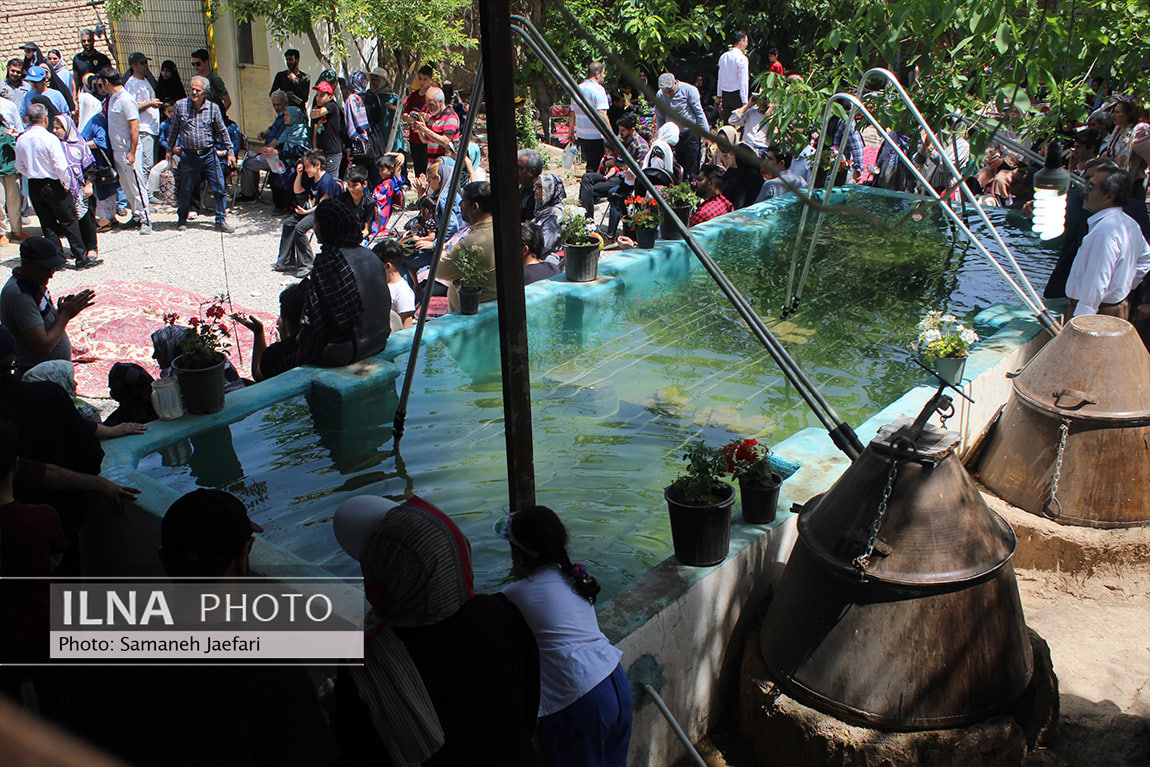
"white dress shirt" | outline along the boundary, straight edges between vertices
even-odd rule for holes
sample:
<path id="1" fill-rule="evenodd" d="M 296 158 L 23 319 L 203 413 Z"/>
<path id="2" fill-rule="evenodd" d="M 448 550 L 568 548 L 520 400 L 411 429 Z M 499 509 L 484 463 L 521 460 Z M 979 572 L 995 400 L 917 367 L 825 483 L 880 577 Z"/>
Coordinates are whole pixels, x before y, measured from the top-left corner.
<path id="1" fill-rule="evenodd" d="M 16 144 L 16 168 L 19 173 L 29 179 L 58 179 L 67 189 L 69 181 L 69 172 L 67 160 L 60 139 L 41 125 L 31 125 L 18 138 Z"/>
<path id="2" fill-rule="evenodd" d="M 155 98 L 155 92 L 147 79 L 130 76 L 124 81 L 123 86 L 133 97 L 138 107 L 139 131 L 153 136 L 158 135 L 160 121 L 159 108 L 155 107 L 144 108 L 140 105 Z"/>
<path id="3" fill-rule="evenodd" d="M 1074 259 L 1066 285 L 1066 295 L 1078 301 L 1074 316 L 1097 313 L 1101 303 L 1114 304 L 1123 301 L 1132 289 L 1139 284 L 1150 269 L 1150 247 L 1136 222 L 1123 212 L 1121 206 L 1107 208 L 1094 214 L 1087 219 L 1089 229 Z"/>
<path id="4" fill-rule="evenodd" d="M 733 47 L 720 57 L 718 65 L 717 88 L 719 93 L 739 91 L 744 105 L 749 99 L 749 64 L 748 59 L 744 52 L 737 47 Z"/>

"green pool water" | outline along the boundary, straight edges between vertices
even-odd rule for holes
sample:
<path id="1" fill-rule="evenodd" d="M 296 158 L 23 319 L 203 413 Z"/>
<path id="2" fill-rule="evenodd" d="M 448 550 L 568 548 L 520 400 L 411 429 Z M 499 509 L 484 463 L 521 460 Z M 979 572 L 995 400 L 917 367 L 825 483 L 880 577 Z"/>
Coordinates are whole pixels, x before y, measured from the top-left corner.
<path id="1" fill-rule="evenodd" d="M 744 435 L 775 442 L 817 422 L 691 255 L 680 253 L 658 279 L 630 279 L 585 301 L 579 291 L 528 307 L 537 500 L 561 512 L 570 529 L 572 556 L 594 570 L 608 598 L 672 553 L 662 490 L 679 472 L 683 446 L 699 437 L 717 444 Z M 473 542 L 478 589 L 496 590 L 510 575 L 506 544 L 491 533 L 491 523 L 507 509 L 497 326 L 493 316 L 468 330 L 424 347 L 416 373 L 405 434 L 396 453 L 391 430 L 399 380 L 339 409 L 308 395 L 288 399 L 232 424 L 165 447 L 141 460 L 139 470 L 180 490 L 201 486 L 222 487 L 245 499 L 268 539 L 340 575 L 359 569 L 337 546 L 329 521 L 338 503 L 354 494 L 373 493 L 397 499 L 416 492 L 452 515 Z M 953 243 L 943 224 L 929 214 L 888 235 L 851 216 L 829 220 L 819 246 L 801 311 L 784 322 L 774 319 L 783 300 L 798 210 L 783 211 L 777 235 L 765 249 L 746 247 L 754 239 L 733 228 L 720 234 L 713 255 L 844 419 L 856 426 L 925 377 L 908 359 L 917 321 L 930 308 L 966 316 L 992 304 L 1019 302 L 967 243 Z M 1040 291 L 1055 254 L 1029 233 L 1014 214 L 998 211 L 995 222 Z M 893 222 L 901 218 L 911 203 L 883 196 L 857 195 L 854 201 Z"/>

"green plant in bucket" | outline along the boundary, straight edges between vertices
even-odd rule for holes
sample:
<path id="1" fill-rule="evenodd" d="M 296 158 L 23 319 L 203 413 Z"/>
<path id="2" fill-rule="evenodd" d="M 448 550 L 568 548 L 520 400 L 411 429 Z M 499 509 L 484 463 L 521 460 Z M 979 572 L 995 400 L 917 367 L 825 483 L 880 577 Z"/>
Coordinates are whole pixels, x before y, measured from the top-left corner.
<path id="1" fill-rule="evenodd" d="M 213 367 L 226 358 L 226 351 L 230 346 L 230 333 L 223 321 L 226 312 L 223 305 L 227 300 L 227 296 L 217 296 L 203 312 L 204 317 L 194 316 L 188 319 L 189 328 L 178 341 L 177 345 L 181 368 L 195 370 Z M 174 326 L 179 319 L 176 313 L 166 313 L 163 318 L 167 325 Z"/>
<path id="2" fill-rule="evenodd" d="M 453 252 L 451 263 L 460 274 L 454 281 L 458 289 L 466 291 L 478 291 L 483 289 L 487 284 L 489 273 L 488 267 L 483 249 L 477 245 L 471 245 L 458 248 Z"/>
<path id="3" fill-rule="evenodd" d="M 734 440 L 722 447 L 720 451 L 726 463 L 726 472 L 730 474 L 737 480 L 745 480 L 759 486 L 772 487 L 779 483 L 779 476 L 773 472 L 770 458 L 771 454 L 770 448 L 754 439 Z"/>
<path id="4" fill-rule="evenodd" d="M 693 207 L 698 203 L 699 197 L 687 181 L 664 189 L 663 194 L 664 198 L 672 208 L 678 208 Z"/>
<path id="5" fill-rule="evenodd" d="M 569 203 L 562 207 L 559 218 L 561 242 L 566 245 L 588 245 L 598 243 L 597 239 L 592 233 L 594 223 L 587 219 L 583 208 L 577 205 Z"/>
<path id="6" fill-rule="evenodd" d="M 700 440 L 691 443 L 683 457 L 687 464 L 685 474 L 680 476 L 668 487 L 668 491 L 678 502 L 693 505 L 706 505 L 719 503 L 729 496 L 731 487 L 720 478 L 727 472 L 727 460 L 720 450 L 706 445 Z"/>

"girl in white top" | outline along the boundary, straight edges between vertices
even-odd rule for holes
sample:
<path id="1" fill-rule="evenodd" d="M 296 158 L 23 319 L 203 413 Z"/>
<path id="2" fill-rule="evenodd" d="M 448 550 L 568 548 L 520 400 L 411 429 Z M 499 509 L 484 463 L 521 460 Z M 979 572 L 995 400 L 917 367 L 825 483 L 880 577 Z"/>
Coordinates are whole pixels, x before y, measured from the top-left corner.
<path id="1" fill-rule="evenodd" d="M 619 662 L 622 655 L 600 631 L 593 604 L 601 587 L 581 564 L 572 564 L 567 552 L 567 531 L 558 516 L 548 507 L 534 506 L 510 516 L 500 533 L 511 543 L 513 568 L 518 579 L 502 591 L 519 608 L 536 638 L 540 656 L 540 681 L 539 738 L 550 767 L 579 767 L 597 765 L 625 767 L 632 720 L 631 687 Z"/>

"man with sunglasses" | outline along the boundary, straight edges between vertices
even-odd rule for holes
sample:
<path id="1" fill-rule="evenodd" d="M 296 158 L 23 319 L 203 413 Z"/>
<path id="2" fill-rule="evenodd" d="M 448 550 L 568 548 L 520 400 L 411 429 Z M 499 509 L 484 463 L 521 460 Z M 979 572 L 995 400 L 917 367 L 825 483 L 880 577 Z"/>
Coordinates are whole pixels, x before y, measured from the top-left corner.
<path id="1" fill-rule="evenodd" d="M 196 74 L 207 79 L 209 83 L 209 87 L 206 92 L 208 100 L 217 104 L 225 115 L 233 104 L 223 79 L 213 72 L 209 52 L 205 49 L 199 49 L 191 54 L 191 64 Z"/>

